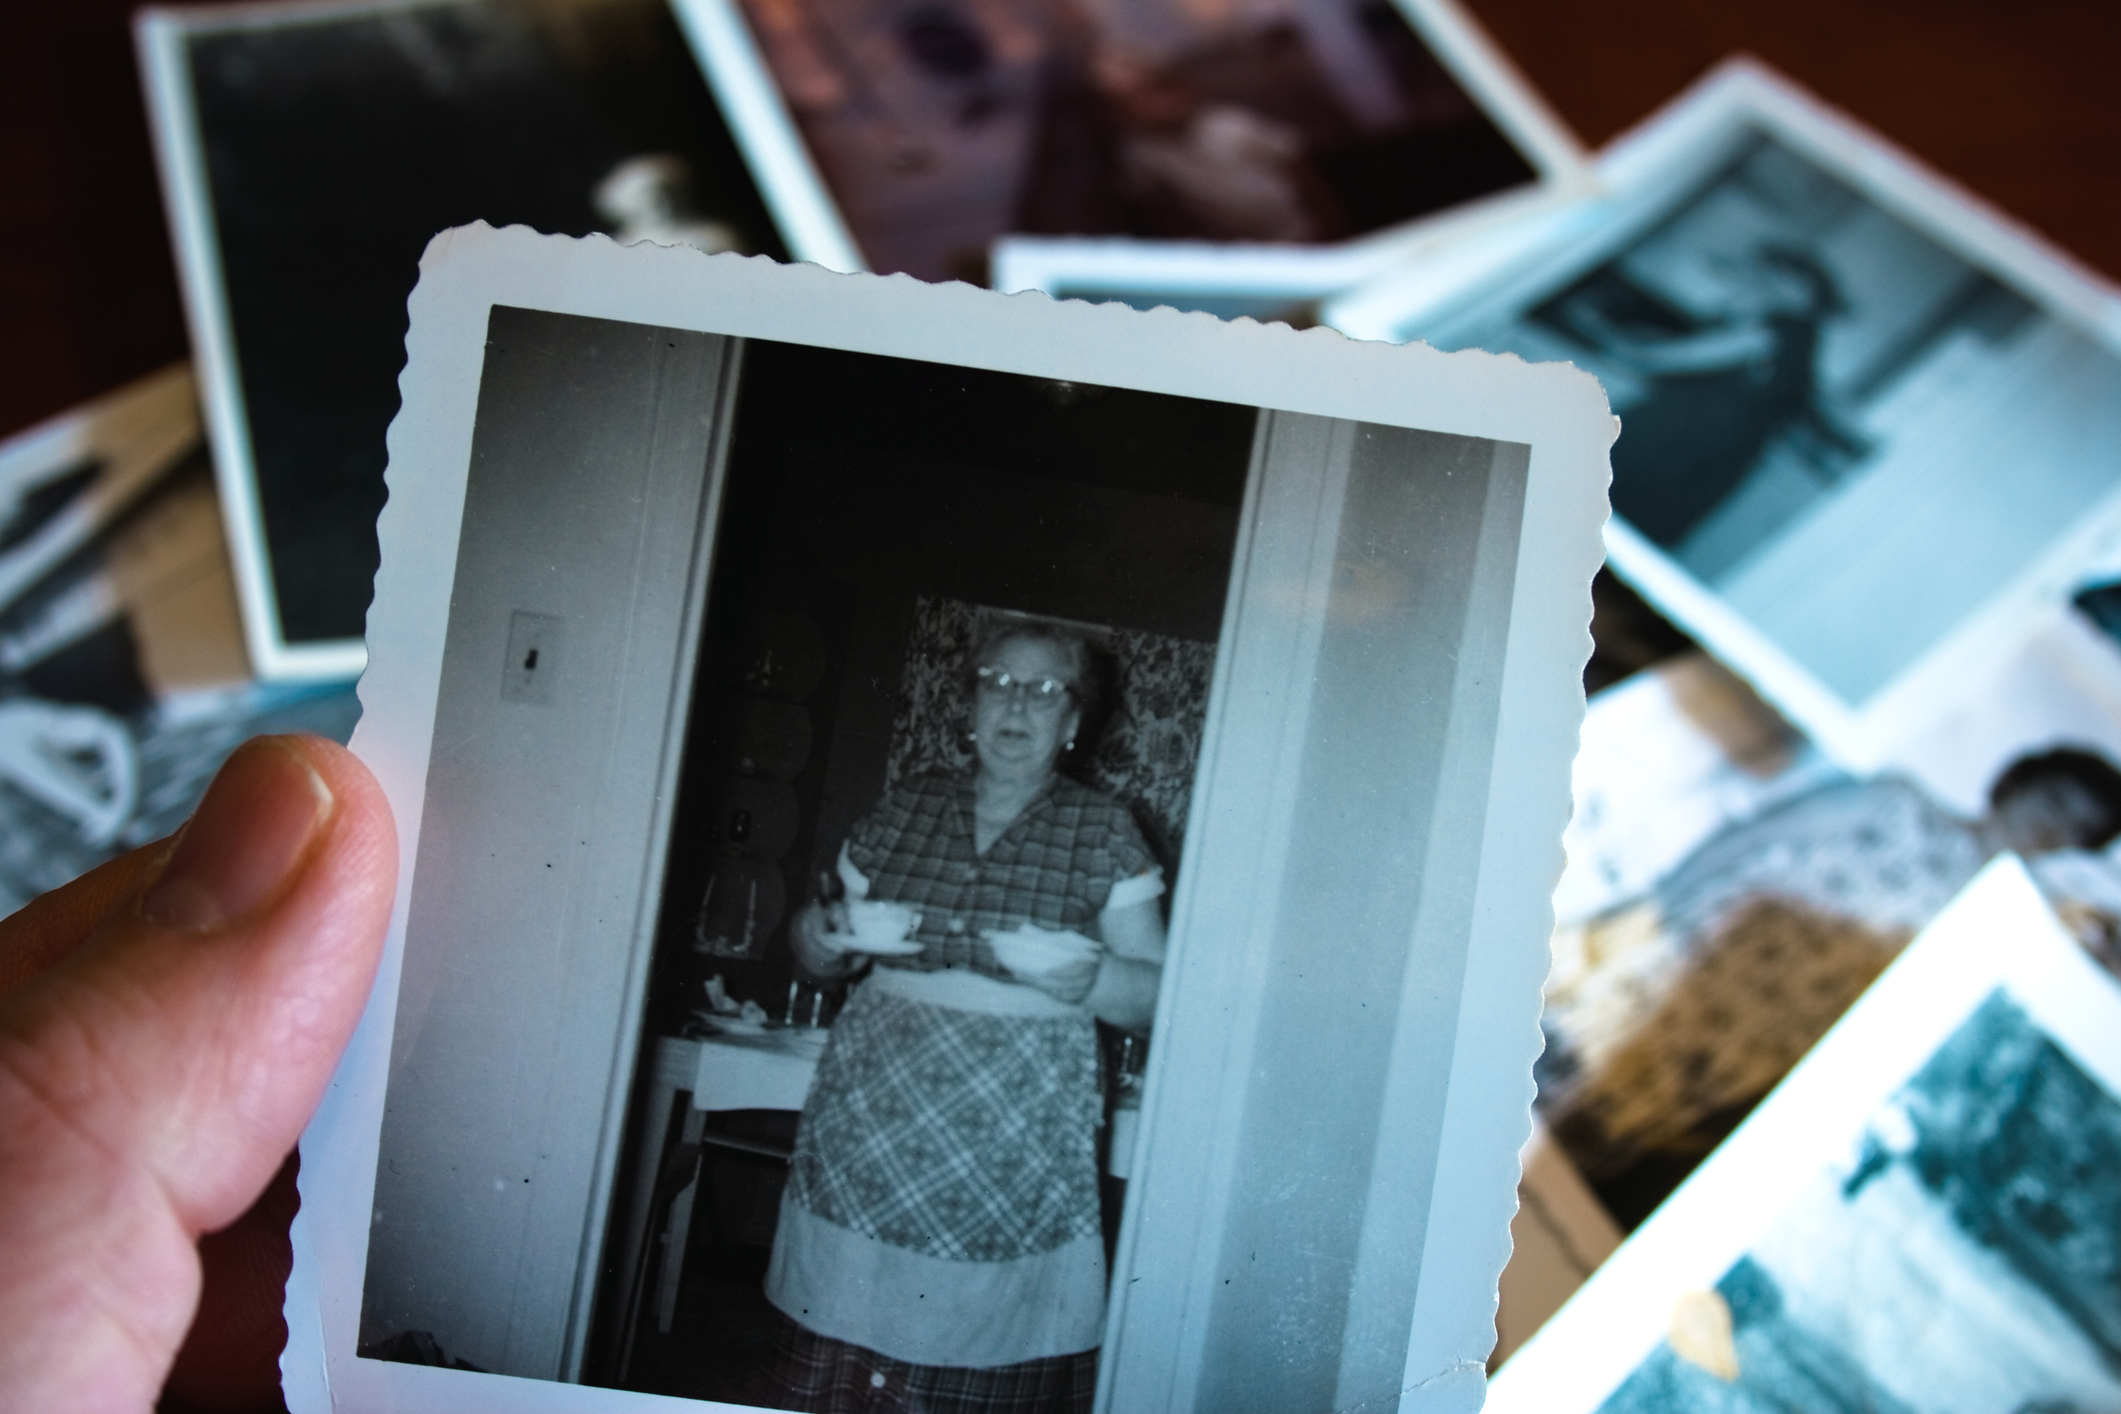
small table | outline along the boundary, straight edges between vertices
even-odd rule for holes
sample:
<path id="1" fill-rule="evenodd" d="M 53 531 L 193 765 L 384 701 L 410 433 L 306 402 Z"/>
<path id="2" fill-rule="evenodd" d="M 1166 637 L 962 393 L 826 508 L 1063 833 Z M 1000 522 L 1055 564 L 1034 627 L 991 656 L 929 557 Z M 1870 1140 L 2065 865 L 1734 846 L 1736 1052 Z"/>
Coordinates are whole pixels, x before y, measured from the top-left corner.
<path id="1" fill-rule="evenodd" d="M 767 1143 L 707 1131 L 706 1118 L 710 1112 L 757 1109 L 801 1111 L 829 1032 L 818 1028 L 775 1028 L 753 1035 L 719 1035 L 698 1039 L 658 1037 L 641 1132 L 636 1148 L 633 1189 L 627 1215 L 624 1281 L 630 1290 L 659 1235 L 650 1231 L 666 1153 L 681 1145 L 721 1148 L 786 1161 L 787 1152 Z M 696 1163 L 692 1179 L 670 1200 L 668 1218 L 660 1235 L 665 1254 L 656 1284 L 655 1308 L 659 1330 L 667 1332 L 671 1325 L 700 1172 Z M 673 1134 L 670 1116 L 677 1094 L 689 1092 L 692 1102 Z"/>
<path id="2" fill-rule="evenodd" d="M 694 1112 L 763 1109 L 800 1111 L 808 1094 L 829 1032 L 821 1028 L 772 1028 L 760 1034 L 721 1034 L 697 1042 L 698 1055 L 692 1088 Z"/>

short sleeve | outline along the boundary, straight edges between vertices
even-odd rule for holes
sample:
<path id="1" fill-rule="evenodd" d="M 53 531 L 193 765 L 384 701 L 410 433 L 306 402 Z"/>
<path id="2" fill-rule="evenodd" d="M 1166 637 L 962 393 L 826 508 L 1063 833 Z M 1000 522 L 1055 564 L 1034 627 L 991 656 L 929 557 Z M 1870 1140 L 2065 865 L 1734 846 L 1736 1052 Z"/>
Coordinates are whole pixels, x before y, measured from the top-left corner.
<path id="1" fill-rule="evenodd" d="M 1143 838 L 1131 812 L 1119 802 L 1107 799 L 1105 807 L 1109 814 L 1106 830 L 1105 865 L 1111 882 L 1099 910 L 1123 907 L 1160 896 L 1164 891 L 1162 871 Z"/>
<path id="2" fill-rule="evenodd" d="M 1152 865 L 1146 872 L 1125 876 L 1114 883 L 1103 906 L 1103 911 L 1115 910 L 1154 900 L 1166 891 L 1161 869 Z"/>

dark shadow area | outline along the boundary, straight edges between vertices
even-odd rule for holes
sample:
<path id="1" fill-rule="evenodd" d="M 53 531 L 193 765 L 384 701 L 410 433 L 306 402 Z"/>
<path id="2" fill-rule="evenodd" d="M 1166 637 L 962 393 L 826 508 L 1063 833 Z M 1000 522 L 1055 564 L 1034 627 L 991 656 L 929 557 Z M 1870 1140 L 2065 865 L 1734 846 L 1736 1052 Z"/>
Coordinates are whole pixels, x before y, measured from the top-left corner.
<path id="1" fill-rule="evenodd" d="M 384 499 L 385 431 L 396 410 L 409 296 L 425 244 L 437 231 L 476 220 L 578 236 L 604 228 L 591 194 L 620 161 L 644 154 L 675 154 L 689 167 L 700 204 L 738 230 L 748 249 L 781 256 L 778 237 L 666 4 L 653 0 L 576 5 L 490 0 L 485 4 L 420 6 L 208 34 L 190 41 L 190 68 L 282 632 L 292 643 L 360 636 L 377 559 L 374 523 Z"/>

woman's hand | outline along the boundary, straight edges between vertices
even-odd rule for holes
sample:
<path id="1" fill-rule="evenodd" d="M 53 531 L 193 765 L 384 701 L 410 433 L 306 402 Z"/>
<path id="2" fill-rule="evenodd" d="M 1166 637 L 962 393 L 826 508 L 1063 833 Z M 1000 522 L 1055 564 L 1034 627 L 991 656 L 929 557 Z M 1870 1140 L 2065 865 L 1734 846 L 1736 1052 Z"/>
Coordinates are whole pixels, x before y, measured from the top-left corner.
<path id="1" fill-rule="evenodd" d="M 1016 980 L 1071 1005 L 1081 1003 L 1096 985 L 1105 953 L 1099 942 L 1071 930 L 1050 930 L 1026 923 L 1011 931 L 987 933 L 986 939 L 993 948 L 998 962 Z"/>
<path id="2" fill-rule="evenodd" d="M 812 901 L 800 909 L 789 930 L 791 948 L 800 969 L 811 982 L 832 983 L 844 980 L 860 970 L 869 961 L 866 956 L 853 950 L 855 939 L 844 902 Z"/>

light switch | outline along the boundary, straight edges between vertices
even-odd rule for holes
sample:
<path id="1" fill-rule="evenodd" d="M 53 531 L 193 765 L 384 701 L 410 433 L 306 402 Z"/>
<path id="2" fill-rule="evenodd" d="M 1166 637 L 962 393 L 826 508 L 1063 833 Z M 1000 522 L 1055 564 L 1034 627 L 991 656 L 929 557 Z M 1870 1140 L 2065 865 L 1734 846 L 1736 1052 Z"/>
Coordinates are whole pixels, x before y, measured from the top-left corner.
<path id="1" fill-rule="evenodd" d="M 555 616 L 516 610 L 511 616 L 501 690 L 502 700 L 541 706 L 550 704 L 553 680 L 561 659 L 563 619 Z"/>

